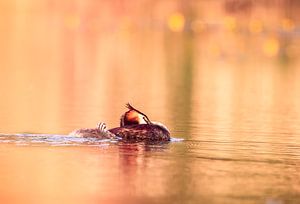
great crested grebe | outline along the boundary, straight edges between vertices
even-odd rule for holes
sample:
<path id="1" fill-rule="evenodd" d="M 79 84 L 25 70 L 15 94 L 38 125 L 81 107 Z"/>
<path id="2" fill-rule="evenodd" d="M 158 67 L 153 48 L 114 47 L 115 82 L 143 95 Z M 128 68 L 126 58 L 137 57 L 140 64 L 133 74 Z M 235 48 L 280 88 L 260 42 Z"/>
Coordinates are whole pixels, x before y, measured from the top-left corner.
<path id="1" fill-rule="evenodd" d="M 86 137 L 107 138 L 111 139 L 112 138 L 120 138 L 124 140 L 135 140 L 142 141 L 140 140 L 151 141 L 170 141 L 170 133 L 166 126 L 158 122 L 152 122 L 145 114 L 140 111 L 136 109 L 128 103 L 126 106 L 129 110 L 121 116 L 120 123 L 120 127 L 113 128 L 111 129 L 107 129 L 105 123 L 99 123 L 97 128 L 93 129 L 82 129 L 76 130 L 70 133 L 70 135 L 77 136 Z"/>

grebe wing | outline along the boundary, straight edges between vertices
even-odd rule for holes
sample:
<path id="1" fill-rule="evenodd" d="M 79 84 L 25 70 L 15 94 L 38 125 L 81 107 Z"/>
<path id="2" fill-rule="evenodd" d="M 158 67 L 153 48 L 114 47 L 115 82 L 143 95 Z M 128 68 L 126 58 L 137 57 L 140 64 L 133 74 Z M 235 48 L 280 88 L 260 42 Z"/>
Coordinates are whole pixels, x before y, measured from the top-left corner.
<path id="1" fill-rule="evenodd" d="M 130 125 L 122 127 L 119 127 L 108 130 L 110 132 L 116 136 L 124 139 L 131 140 L 149 140 L 156 141 L 162 140 L 169 141 L 170 139 L 170 135 L 168 131 L 166 131 L 158 126 L 154 125 L 145 124 L 142 124 L 138 125 Z"/>

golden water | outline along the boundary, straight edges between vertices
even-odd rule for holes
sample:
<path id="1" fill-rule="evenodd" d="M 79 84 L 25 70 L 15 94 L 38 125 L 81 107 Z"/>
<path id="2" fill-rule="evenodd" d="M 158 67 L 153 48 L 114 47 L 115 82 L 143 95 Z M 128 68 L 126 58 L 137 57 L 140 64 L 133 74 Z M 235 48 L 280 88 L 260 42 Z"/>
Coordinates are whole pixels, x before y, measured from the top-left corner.
<path id="1" fill-rule="evenodd" d="M 266 1 L 188 1 L 127 1 L 18 1 L 12 2 L 7 0 L 0 3 L 0 71 L 0 133 L 0 199 L 1 203 L 212 203 L 258 203 L 275 204 L 300 202 L 300 104 L 299 17 L 300 5 L 295 1 L 275 1 L 271 4 Z M 106 122 L 109 127 L 116 127 L 128 101 L 148 115 L 150 119 L 164 123 L 171 131 L 172 137 L 185 139 L 185 141 L 162 144 L 126 143 L 69 137 L 65 135 L 77 128 L 94 127 L 100 121 Z"/>

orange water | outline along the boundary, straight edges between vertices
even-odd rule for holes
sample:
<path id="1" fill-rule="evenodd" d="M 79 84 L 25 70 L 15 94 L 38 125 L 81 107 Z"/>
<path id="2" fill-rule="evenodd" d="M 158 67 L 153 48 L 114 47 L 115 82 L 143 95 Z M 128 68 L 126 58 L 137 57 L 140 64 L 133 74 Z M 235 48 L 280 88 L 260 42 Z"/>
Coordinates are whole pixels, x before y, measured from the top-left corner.
<path id="1" fill-rule="evenodd" d="M 299 43 L 300 5 L 295 1 L 208 1 L 124 1 L 27 1 L 1 1 L 0 6 L 0 97 L 0 140 L 0 203 L 220 203 L 264 203 L 269 204 L 298 203 L 300 199 L 300 82 Z M 76 128 L 95 127 L 99 121 L 105 121 L 109 127 L 116 127 L 127 102 L 146 113 L 151 120 L 163 122 L 170 130 L 173 137 L 186 139 L 184 141 L 161 144 L 127 143 L 68 137 L 64 136 Z M 40 133 L 50 134 L 41 137 Z"/>

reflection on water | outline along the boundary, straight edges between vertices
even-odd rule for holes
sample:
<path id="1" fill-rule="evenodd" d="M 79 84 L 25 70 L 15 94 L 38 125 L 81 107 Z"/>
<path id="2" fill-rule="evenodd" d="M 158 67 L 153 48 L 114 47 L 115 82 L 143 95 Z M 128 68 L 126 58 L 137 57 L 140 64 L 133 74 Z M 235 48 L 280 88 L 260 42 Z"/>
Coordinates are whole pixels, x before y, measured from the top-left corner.
<path id="1" fill-rule="evenodd" d="M 32 135 L 19 135 L 11 136 L 0 136 L 1 142 L 0 156 L 2 163 L 1 174 L 0 197 L 3 202 L 13 202 L 50 203 L 54 202 L 67 203 L 103 202 L 118 203 L 126 200 L 135 203 L 172 202 L 179 203 L 186 202 L 235 203 L 296 203 L 299 198 L 299 163 L 300 155 L 298 151 L 300 148 L 300 144 L 278 143 L 250 142 L 206 141 L 202 140 L 152 144 L 115 142 L 103 140 L 76 138 L 67 136 L 43 135 L 36 136 Z"/>
<path id="2" fill-rule="evenodd" d="M 300 182 L 298 174 L 300 165 L 300 116 L 299 29 L 300 21 L 299 16 L 300 4 L 296 1 L 239 1 L 233 0 L 191 1 L 187 2 L 175 1 L 79 1 L 75 2 L 47 1 L 4 1 L 0 3 L 1 16 L 0 21 L 0 70 L 0 124 L 0 162 L 0 203 L 78 203 L 97 202 L 118 203 L 126 201 L 136 203 L 265 203 L 269 204 L 296 203 L 300 200 Z M 163 122 L 171 131 L 173 137 L 186 139 L 182 141 L 159 144 L 132 143 L 71 137 L 66 134 L 77 128 L 94 127 L 100 121 L 106 122 L 109 128 L 117 126 L 126 102 L 130 102 L 147 114 L 151 120 Z"/>

